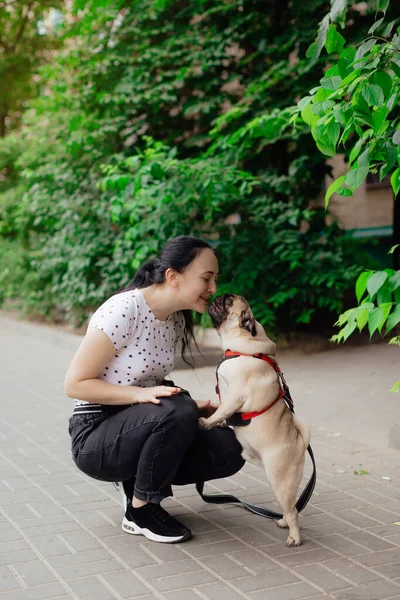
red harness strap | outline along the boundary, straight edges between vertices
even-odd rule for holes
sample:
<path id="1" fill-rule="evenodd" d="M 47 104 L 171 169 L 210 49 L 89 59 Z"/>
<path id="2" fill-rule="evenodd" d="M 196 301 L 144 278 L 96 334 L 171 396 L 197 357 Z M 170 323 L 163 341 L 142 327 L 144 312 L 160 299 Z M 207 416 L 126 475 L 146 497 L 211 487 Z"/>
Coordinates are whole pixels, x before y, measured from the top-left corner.
<path id="1" fill-rule="evenodd" d="M 229 349 L 225 351 L 224 355 L 218 365 L 216 372 L 216 377 L 217 381 L 216 388 L 216 392 L 218 395 L 219 400 L 221 403 L 218 375 L 218 368 L 225 360 L 241 356 L 248 356 L 260 359 L 266 362 L 271 366 L 272 366 L 277 374 L 281 373 L 280 369 L 277 363 L 272 359 L 266 355 L 261 353 L 258 353 L 250 355 L 243 353 L 238 352 L 234 352 Z M 281 389 L 280 393 L 277 399 L 273 402 L 266 408 L 260 411 L 249 412 L 245 413 L 238 413 L 243 421 L 249 420 L 266 412 L 272 408 L 275 404 L 285 396 L 285 391 L 280 384 Z"/>

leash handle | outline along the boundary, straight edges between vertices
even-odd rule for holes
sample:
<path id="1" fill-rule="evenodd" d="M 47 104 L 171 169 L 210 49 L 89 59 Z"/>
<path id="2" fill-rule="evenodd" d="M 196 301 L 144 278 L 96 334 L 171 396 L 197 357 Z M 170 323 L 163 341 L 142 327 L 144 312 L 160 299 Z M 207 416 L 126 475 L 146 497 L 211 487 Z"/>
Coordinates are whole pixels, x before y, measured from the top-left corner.
<path id="1" fill-rule="evenodd" d="M 203 494 L 204 482 L 196 482 L 196 489 L 203 500 L 207 503 L 223 504 L 228 503 L 239 503 L 248 511 L 263 517 L 271 519 L 280 519 L 284 516 L 266 508 L 251 504 L 241 500 L 233 495 L 225 494 Z M 307 484 L 296 503 L 296 508 L 299 513 L 304 509 L 310 499 L 315 487 L 316 481 L 316 468 L 314 455 L 310 444 L 307 449 L 313 465 L 313 471 Z"/>

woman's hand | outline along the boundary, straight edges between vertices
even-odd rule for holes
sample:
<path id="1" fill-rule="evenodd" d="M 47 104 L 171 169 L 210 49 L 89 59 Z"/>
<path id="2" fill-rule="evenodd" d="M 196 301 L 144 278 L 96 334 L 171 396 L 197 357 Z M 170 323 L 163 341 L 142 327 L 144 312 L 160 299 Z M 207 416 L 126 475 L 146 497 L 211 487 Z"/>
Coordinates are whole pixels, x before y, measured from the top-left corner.
<path id="1" fill-rule="evenodd" d="M 198 406 L 200 410 L 200 417 L 208 418 L 209 417 L 217 410 L 218 406 L 214 405 L 212 405 L 210 400 L 197 400 L 195 401 Z"/>
<path id="2" fill-rule="evenodd" d="M 177 387 L 173 387 L 161 385 L 159 386 L 144 388 L 135 388 L 134 397 L 134 403 L 151 403 L 160 404 L 160 397 L 165 397 L 173 395 L 182 392 L 181 388 Z"/>

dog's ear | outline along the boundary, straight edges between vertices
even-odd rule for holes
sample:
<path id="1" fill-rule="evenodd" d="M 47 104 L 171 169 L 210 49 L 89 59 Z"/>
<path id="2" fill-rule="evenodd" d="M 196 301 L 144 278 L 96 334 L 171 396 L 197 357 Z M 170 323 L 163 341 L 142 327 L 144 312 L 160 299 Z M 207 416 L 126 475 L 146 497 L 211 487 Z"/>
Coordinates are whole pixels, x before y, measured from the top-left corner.
<path id="1" fill-rule="evenodd" d="M 246 330 L 250 333 L 251 333 L 252 337 L 255 337 L 257 333 L 256 328 L 256 323 L 255 319 L 250 310 L 251 309 L 249 309 L 242 312 L 240 326 Z"/>

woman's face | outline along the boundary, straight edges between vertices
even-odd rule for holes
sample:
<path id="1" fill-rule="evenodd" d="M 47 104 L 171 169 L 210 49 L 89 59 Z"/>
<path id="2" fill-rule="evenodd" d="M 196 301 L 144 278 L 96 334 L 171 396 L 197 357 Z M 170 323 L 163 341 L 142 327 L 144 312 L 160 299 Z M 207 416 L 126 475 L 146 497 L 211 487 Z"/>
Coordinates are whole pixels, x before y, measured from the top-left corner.
<path id="1" fill-rule="evenodd" d="M 215 294 L 217 290 L 216 282 L 219 268 L 217 259 L 213 251 L 205 247 L 185 269 L 182 273 L 177 273 L 178 289 L 183 304 L 182 309 L 188 309 L 203 313 L 207 308 L 208 301 L 211 295 Z"/>

